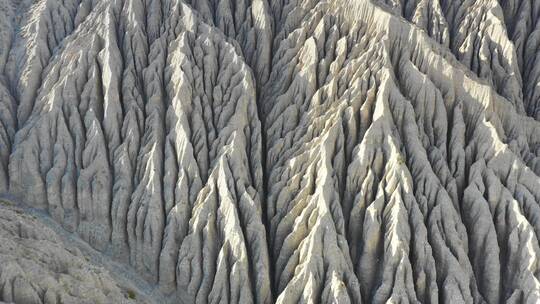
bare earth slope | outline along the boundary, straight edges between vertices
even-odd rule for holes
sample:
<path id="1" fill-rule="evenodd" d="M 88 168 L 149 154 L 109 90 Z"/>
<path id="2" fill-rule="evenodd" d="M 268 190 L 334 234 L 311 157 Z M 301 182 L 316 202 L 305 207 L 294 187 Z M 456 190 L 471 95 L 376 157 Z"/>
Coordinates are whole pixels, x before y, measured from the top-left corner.
<path id="1" fill-rule="evenodd" d="M 76 237 L 63 232 L 59 226 L 46 218 L 38 211 L 17 207 L 9 200 L 1 199 L 0 204 L 0 262 L 2 266 L 0 270 L 0 290 L 3 301 L 19 303 L 153 303 L 148 294 L 149 288 L 146 283 L 131 279 L 130 273 L 123 271 L 116 271 L 119 267 Z"/>
<path id="2" fill-rule="evenodd" d="M 68 236 L 92 247 L 107 261 L 102 268 L 114 273 L 118 263 L 127 270 L 129 282 L 143 281 L 133 288 L 149 301 L 172 303 L 538 303 L 540 299 L 540 67 L 540 1 L 532 0 L 87 0 L 0 0 L 0 194 L 12 195 L 34 209 L 1 209 L 1 237 L 27 251 L 39 251 L 11 232 L 9 222 L 27 220 L 29 210 L 38 210 Z M 38 275 L 55 263 L 34 256 L 29 276 L 16 282 L 18 268 L 0 262 L 0 301 L 23 303 L 64 303 L 44 297 L 49 289 L 58 296 L 64 294 L 43 283 Z M 120 303 L 113 296 L 125 296 L 122 287 L 102 286 L 91 281 L 101 302 Z M 79 290 L 65 294 L 88 300 Z M 0 252 L 0 259 L 9 259 L 9 253 Z"/>

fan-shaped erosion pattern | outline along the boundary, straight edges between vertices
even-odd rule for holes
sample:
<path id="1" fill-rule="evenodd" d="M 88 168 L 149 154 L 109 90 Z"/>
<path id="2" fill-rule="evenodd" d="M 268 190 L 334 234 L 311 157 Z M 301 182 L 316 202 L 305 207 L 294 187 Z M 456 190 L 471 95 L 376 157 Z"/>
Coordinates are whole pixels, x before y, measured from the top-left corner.
<path id="1" fill-rule="evenodd" d="M 539 55 L 540 0 L 529 0 L 0 0 L 0 195 L 5 198 L 0 205 L 0 301 L 20 303 L 428 303 L 536 303 L 540 301 L 540 66 Z"/>

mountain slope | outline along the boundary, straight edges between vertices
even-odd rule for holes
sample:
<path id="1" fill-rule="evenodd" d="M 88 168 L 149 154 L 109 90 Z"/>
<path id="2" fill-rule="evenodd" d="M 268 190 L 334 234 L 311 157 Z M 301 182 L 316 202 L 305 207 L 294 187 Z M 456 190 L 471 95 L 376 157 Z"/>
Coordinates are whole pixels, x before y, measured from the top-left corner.
<path id="1" fill-rule="evenodd" d="M 0 203 L 1 214 L 0 219 L 0 261 L 2 265 L 0 276 L 1 295 L 3 301 L 18 303 L 152 303 L 148 293 L 149 287 L 146 283 L 134 279 L 129 271 L 122 271 L 120 266 L 112 262 L 76 237 L 68 235 L 56 224 L 51 222 L 38 211 L 16 207 L 11 201 L 2 199 Z M 154 298 L 160 297 L 154 294 Z"/>
<path id="2" fill-rule="evenodd" d="M 213 0 L 195 1 L 173 0 L 47 0 L 25 1 L 1 0 L 0 44 L 0 192 L 13 194 L 32 207 L 46 211 L 52 219 L 102 253 L 131 268 L 171 303 L 389 303 L 534 303 L 539 301 L 540 127 L 536 85 L 536 1 L 415 1 Z"/>

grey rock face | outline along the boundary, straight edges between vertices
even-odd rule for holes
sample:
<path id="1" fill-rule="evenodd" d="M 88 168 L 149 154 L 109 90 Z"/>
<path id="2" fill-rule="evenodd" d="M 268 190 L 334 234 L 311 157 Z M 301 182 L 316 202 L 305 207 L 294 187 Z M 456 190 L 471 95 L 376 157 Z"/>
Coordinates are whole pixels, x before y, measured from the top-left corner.
<path id="1" fill-rule="evenodd" d="M 433 0 L 0 0 L 0 193 L 22 203 L 24 209 L 0 208 L 0 301 L 23 303 L 119 303 L 133 301 L 164 303 L 532 303 L 540 302 L 540 64 L 537 58 L 540 1 Z M 96 259 L 83 260 L 73 247 L 85 247 L 106 264 L 96 265 Z M 120 264 L 127 272 L 112 278 Z M 42 228 L 57 224 L 58 232 Z M 34 220 L 30 212 L 42 214 Z M 61 281 L 58 273 L 68 273 Z"/>

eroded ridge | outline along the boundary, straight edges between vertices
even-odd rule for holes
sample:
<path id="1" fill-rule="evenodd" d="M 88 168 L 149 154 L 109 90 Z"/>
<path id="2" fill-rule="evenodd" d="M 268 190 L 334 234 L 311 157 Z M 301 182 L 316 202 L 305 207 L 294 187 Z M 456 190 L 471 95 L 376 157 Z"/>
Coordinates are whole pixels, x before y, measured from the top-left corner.
<path id="1" fill-rule="evenodd" d="M 396 1 L 234 0 L 78 0 L 0 1 L 0 189 L 47 213 L 57 223 L 100 252 L 136 272 L 164 301 L 190 303 L 533 303 L 540 301 L 539 263 L 540 133 L 536 50 L 537 1 L 443 0 Z M 28 303 L 47 303 L 41 295 Z M 0 300 L 13 301 L 9 297 L 0 293 Z"/>

